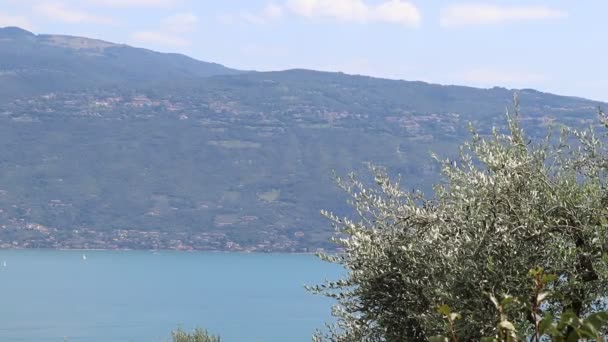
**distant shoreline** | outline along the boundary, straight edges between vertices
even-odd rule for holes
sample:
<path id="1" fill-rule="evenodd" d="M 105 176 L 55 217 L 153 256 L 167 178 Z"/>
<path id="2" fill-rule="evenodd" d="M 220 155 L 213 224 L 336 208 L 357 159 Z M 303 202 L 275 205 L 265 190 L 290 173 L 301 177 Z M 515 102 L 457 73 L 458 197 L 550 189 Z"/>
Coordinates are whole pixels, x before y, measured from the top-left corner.
<path id="1" fill-rule="evenodd" d="M 278 254 L 301 255 L 311 255 L 315 256 L 319 252 L 295 252 L 273 251 L 266 252 L 260 251 L 234 251 L 212 250 L 187 250 L 165 249 L 93 249 L 71 248 L 0 248 L 0 252 L 5 251 L 34 251 L 38 250 L 43 251 L 63 251 L 86 252 L 97 252 L 101 251 L 106 252 L 159 252 L 194 253 L 209 253 L 240 254 Z M 324 251 L 327 253 L 332 253 L 332 251 Z"/>

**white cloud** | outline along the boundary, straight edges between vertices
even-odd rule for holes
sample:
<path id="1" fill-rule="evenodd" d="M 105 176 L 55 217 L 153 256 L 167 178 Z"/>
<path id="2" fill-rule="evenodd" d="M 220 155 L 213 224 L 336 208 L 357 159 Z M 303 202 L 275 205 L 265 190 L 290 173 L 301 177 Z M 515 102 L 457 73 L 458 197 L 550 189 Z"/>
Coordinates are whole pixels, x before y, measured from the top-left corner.
<path id="1" fill-rule="evenodd" d="M 329 17 L 347 20 L 362 21 L 366 20 L 369 10 L 368 6 L 360 0 L 336 0 L 332 1 L 318 0 L 289 0 L 289 5 L 293 12 L 299 15 L 307 17 Z"/>
<path id="2" fill-rule="evenodd" d="M 219 17 L 220 21 L 226 24 L 231 24 L 241 22 L 245 22 L 251 24 L 257 24 L 257 25 L 270 23 L 270 22 L 278 20 L 283 17 L 284 13 L 284 9 L 280 6 L 273 3 L 268 3 L 263 10 L 258 13 L 246 12 L 241 12 L 237 14 L 223 15 Z"/>
<path id="3" fill-rule="evenodd" d="M 144 30 L 135 32 L 131 34 L 131 38 L 134 42 L 142 44 L 151 44 L 172 47 L 180 47 L 191 46 L 191 41 L 184 37 L 185 34 L 195 31 L 199 20 L 197 16 L 192 13 L 179 13 L 167 17 L 163 19 L 159 28 L 152 30 Z"/>
<path id="4" fill-rule="evenodd" d="M 263 11 L 262 15 L 266 18 L 271 19 L 277 19 L 282 17 L 283 15 L 283 8 L 275 4 L 271 3 L 267 5 Z"/>
<path id="5" fill-rule="evenodd" d="M 440 17 L 440 26 L 448 28 L 476 25 L 493 24 L 516 21 L 530 21 L 537 20 L 558 19 L 567 17 L 567 12 L 543 6 L 501 6 L 478 3 L 480 4 L 468 3 L 470 4 L 459 4 L 450 6 L 442 9 Z"/>
<path id="6" fill-rule="evenodd" d="M 118 7 L 122 8 L 129 7 L 143 7 L 147 8 L 158 7 L 172 7 L 182 0 L 86 0 L 86 2 L 96 5 L 108 7 Z"/>
<path id="7" fill-rule="evenodd" d="M 412 3 L 401 1 L 390 1 L 378 5 L 374 10 L 372 14 L 372 19 L 374 20 L 393 23 L 401 23 L 414 26 L 418 26 L 421 20 L 421 15 L 418 9 Z"/>
<path id="8" fill-rule="evenodd" d="M 418 26 L 421 21 L 421 15 L 417 7 L 408 1 L 400 0 L 383 0 L 383 2 L 373 5 L 369 5 L 363 0 L 287 0 L 283 6 L 272 3 L 267 4 L 265 8 L 258 13 L 248 12 L 242 12 L 235 14 L 223 15 L 219 17 L 219 21 L 229 24 L 244 22 L 252 24 L 265 24 L 280 19 L 285 15 L 287 10 L 292 14 L 299 16 L 310 18 L 331 18 L 344 21 L 359 22 L 382 22 L 399 24 L 403 24 L 409 26 Z"/>
<path id="9" fill-rule="evenodd" d="M 178 33 L 185 33 L 194 31 L 199 21 L 198 17 L 192 13 L 179 13 L 165 18 L 163 21 L 163 27 L 167 30 L 171 32 Z"/>
<path id="10" fill-rule="evenodd" d="M 88 12 L 68 7 L 63 3 L 59 2 L 47 2 L 38 4 L 34 7 L 35 11 L 52 20 L 70 23 L 82 23 L 84 22 L 102 24 L 110 24 L 115 22 L 110 18 L 97 16 Z"/>
<path id="11" fill-rule="evenodd" d="M 13 26 L 19 27 L 28 30 L 32 30 L 33 26 L 27 18 L 22 16 L 16 16 L 8 15 L 0 13 L 0 27 Z"/>
<path id="12" fill-rule="evenodd" d="M 390 0 L 374 5 L 368 5 L 362 0 L 288 0 L 288 6 L 294 14 L 308 18 L 319 17 L 332 18 L 345 21 L 366 22 L 380 22 L 397 23 L 409 26 L 418 26 L 421 21 L 421 14 L 417 7 L 410 2 L 401 0 Z"/>
<path id="13" fill-rule="evenodd" d="M 191 45 L 191 42 L 177 35 L 160 31 L 138 31 L 131 34 L 131 39 L 138 43 L 158 45 L 172 47 L 185 47 Z"/>

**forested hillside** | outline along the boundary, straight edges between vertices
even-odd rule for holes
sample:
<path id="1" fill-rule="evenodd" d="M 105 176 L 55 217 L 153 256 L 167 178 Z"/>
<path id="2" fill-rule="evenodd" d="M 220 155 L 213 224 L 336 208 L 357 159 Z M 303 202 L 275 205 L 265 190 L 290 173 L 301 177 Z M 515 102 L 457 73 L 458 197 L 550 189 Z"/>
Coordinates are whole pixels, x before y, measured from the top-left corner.
<path id="1" fill-rule="evenodd" d="M 481 89 L 382 79 L 303 70 L 272 72 L 243 72 L 177 55 L 165 54 L 83 38 L 32 34 L 19 28 L 0 29 L 0 246 L 94 248 L 158 248 L 269 251 L 305 251 L 331 247 L 327 240 L 334 230 L 319 214 L 320 208 L 346 213 L 342 195 L 333 182 L 332 170 L 342 175 L 352 170 L 365 171 L 367 161 L 385 166 L 393 173 L 402 173 L 404 186 L 426 186 L 436 181 L 437 167 L 429 157 L 430 150 L 448 157 L 465 138 L 469 121 L 485 133 L 504 122 L 503 115 L 515 91 L 503 88 Z M 532 90 L 519 90 L 524 125 L 529 133 L 542 134 L 552 122 L 580 126 L 594 124 L 598 103 L 584 99 L 552 95 Z"/>

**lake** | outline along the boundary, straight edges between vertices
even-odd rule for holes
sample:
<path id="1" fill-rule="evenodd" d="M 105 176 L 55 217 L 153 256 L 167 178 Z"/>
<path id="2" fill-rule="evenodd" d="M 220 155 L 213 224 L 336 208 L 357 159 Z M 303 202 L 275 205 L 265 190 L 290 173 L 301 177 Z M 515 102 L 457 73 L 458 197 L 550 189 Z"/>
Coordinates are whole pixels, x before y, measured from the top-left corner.
<path id="1" fill-rule="evenodd" d="M 321 261 L 311 255 L 121 251 L 88 251 L 2 250 L 0 254 L 0 341 L 91 341 L 95 342 L 144 341 L 169 341 L 170 331 L 180 326 L 186 330 L 201 326 L 221 335 L 225 342 L 287 342 L 310 341 L 315 328 L 323 328 L 324 322 L 330 319 L 331 299 L 311 294 L 304 289 L 304 285 L 316 284 L 326 279 L 337 279 L 341 272 L 339 267 Z"/>

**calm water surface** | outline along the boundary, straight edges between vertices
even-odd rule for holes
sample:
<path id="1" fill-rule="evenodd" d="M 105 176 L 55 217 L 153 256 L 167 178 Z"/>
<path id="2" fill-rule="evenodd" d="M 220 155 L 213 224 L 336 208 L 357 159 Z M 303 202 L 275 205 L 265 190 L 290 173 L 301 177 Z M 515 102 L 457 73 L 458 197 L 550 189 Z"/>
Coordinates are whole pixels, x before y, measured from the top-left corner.
<path id="1" fill-rule="evenodd" d="M 91 341 L 95 342 L 144 341 L 168 341 L 171 330 L 178 326 L 188 329 L 200 326 L 221 334 L 225 342 L 287 342 L 310 341 L 310 335 L 328 319 L 332 301 L 328 299 L 310 294 L 302 287 L 306 284 L 315 284 L 327 279 L 337 279 L 341 272 L 338 267 L 320 261 L 309 255 L 210 253 L 87 251 L 85 261 L 79 251 L 26 250 L 22 251 L 0 251 L 0 341 Z"/>

